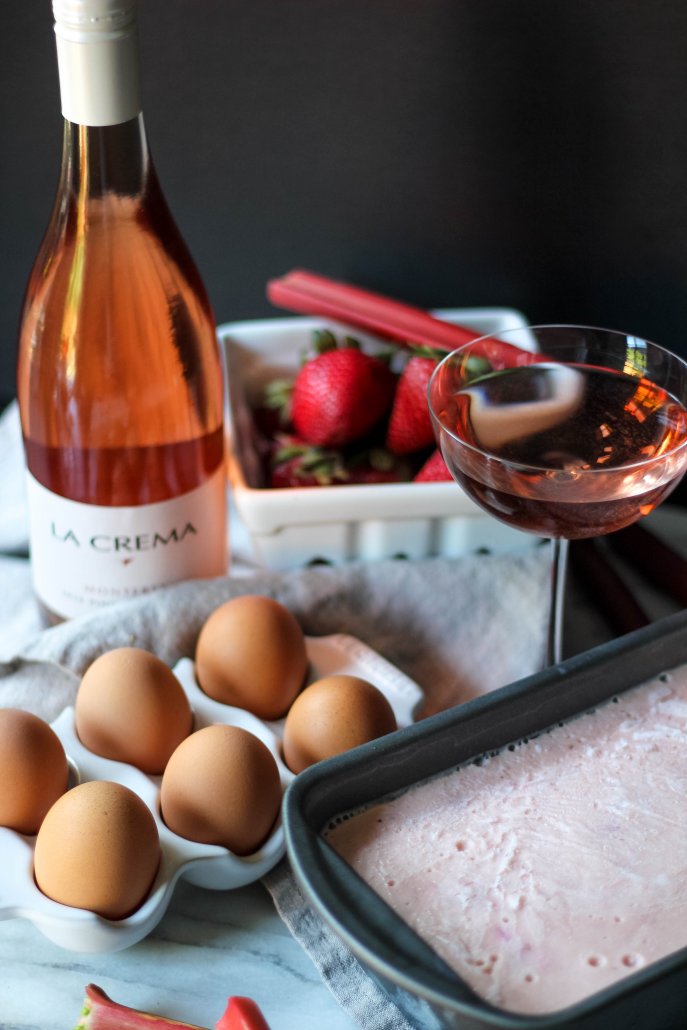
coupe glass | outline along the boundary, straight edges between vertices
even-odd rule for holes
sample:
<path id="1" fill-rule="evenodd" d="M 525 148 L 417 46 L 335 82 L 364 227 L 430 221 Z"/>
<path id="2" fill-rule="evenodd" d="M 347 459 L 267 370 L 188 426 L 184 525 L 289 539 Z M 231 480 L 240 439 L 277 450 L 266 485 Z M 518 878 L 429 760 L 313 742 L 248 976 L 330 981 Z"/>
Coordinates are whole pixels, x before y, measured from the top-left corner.
<path id="1" fill-rule="evenodd" d="M 679 482 L 687 464 L 687 363 L 656 344 L 625 333 L 583 326 L 545 325 L 512 330 L 475 340 L 447 355 L 435 369 L 427 392 L 436 438 L 452 476 L 480 507 L 507 524 L 552 540 L 553 552 L 547 662 L 551 664 L 561 661 L 564 583 L 568 540 L 602 535 L 623 528 L 654 510 Z"/>

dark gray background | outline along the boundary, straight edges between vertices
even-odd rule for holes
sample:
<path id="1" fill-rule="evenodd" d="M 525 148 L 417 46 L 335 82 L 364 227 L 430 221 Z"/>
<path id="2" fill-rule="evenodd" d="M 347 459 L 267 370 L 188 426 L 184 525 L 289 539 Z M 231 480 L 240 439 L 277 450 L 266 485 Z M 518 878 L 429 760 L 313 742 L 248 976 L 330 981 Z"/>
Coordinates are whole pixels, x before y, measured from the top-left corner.
<path id="1" fill-rule="evenodd" d="M 292 0 L 142 0 L 141 33 L 146 121 L 163 188 L 206 280 L 218 321 L 269 315 L 264 289 L 268 278 L 300 265 L 403 297 L 423 306 L 513 305 L 534 321 L 580 321 L 641 333 L 683 353 L 687 350 L 687 5 L 679 0 Z M 58 170 L 61 124 L 50 0 L 26 0 L 4 10 L 2 39 L 1 296 L 0 399 L 14 394 L 17 324 L 24 284 L 52 202 Z"/>

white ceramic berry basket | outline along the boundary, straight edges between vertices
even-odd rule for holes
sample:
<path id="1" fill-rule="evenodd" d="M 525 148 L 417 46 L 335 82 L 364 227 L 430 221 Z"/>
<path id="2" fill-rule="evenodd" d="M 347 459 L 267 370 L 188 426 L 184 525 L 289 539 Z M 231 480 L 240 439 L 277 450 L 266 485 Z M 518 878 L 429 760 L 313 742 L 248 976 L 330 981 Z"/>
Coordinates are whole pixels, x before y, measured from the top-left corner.
<path id="1" fill-rule="evenodd" d="M 264 567 L 281 571 L 323 561 L 331 564 L 396 557 L 459 556 L 483 549 L 498 553 L 531 545 L 535 537 L 510 528 L 483 513 L 454 482 L 384 484 L 280 489 L 260 488 L 254 433 L 249 403 L 267 379 L 294 373 L 315 329 L 328 327 L 337 332 L 349 331 L 366 346 L 375 347 L 375 340 L 361 332 L 352 332 L 324 319 L 289 317 L 222 324 L 217 328 L 225 359 L 227 378 L 229 453 L 228 471 L 234 505 L 248 536 L 252 559 Z M 527 327 L 525 315 L 510 307 L 441 310 L 435 313 L 442 318 L 473 329 L 480 335 Z"/>

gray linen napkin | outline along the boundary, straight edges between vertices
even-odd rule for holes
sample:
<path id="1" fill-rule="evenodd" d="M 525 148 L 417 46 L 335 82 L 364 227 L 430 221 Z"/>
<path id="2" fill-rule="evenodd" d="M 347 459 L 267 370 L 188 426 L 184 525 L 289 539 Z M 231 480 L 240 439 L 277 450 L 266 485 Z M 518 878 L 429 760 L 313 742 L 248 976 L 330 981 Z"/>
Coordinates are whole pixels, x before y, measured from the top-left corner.
<path id="1" fill-rule="evenodd" d="M 292 610 L 309 636 L 346 632 L 368 644 L 414 679 L 426 695 L 424 714 L 444 708 L 529 674 L 541 665 L 546 635 L 549 559 L 547 548 L 534 546 L 508 556 L 483 555 L 451 560 L 390 561 L 305 569 L 281 575 L 266 572 L 179 585 L 37 633 L 28 632 L 33 610 L 26 564 L 9 558 L 0 561 L 1 594 L 13 586 L 12 604 L 25 615 L 14 652 L 5 634 L 0 652 L 0 706 L 20 706 L 52 721 L 74 699 L 81 674 L 100 652 L 125 644 L 151 649 L 170 665 L 183 656 L 192 656 L 200 627 L 209 613 L 225 599 L 247 592 L 273 596 Z M 310 909 L 284 861 L 264 881 L 282 918 L 316 964 L 326 984 L 343 1007 L 367 1030 L 410 1030 L 409 1025 L 347 949 Z"/>
<path id="2" fill-rule="evenodd" d="M 74 698 L 80 676 L 97 655 L 116 646 L 135 645 L 155 651 L 166 662 L 173 665 L 181 656 L 192 656 L 200 627 L 211 611 L 227 598 L 248 592 L 275 596 L 297 616 L 306 634 L 316 636 L 339 632 L 351 634 L 371 646 L 416 681 L 426 697 L 423 716 L 493 689 L 541 667 L 544 650 L 549 560 L 546 549 L 534 546 L 513 555 L 478 555 L 457 559 L 393 560 L 336 567 L 315 567 L 282 574 L 264 573 L 179 584 L 32 635 L 13 653 L 8 655 L 6 639 L 0 654 L 0 705 L 18 705 L 52 720 Z M 8 567 L 25 571 L 17 560 L 5 559 L 0 566 L 4 580 Z M 28 576 L 19 576 L 22 588 L 28 588 Z"/>

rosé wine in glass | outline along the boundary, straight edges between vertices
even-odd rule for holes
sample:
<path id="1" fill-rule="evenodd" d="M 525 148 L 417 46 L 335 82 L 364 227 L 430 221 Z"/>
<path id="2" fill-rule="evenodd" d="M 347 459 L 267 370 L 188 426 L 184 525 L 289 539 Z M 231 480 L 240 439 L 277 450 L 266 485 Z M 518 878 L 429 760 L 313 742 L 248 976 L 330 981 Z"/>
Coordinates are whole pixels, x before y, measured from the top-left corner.
<path id="1" fill-rule="evenodd" d="M 650 513 L 675 488 L 687 466 L 687 366 L 681 358 L 643 339 L 607 330 L 563 325 L 530 327 L 476 340 L 451 353 L 438 364 L 429 386 L 429 405 L 439 446 L 454 478 L 474 501 L 493 516 L 519 529 L 554 539 L 552 618 L 549 661 L 561 660 L 561 608 L 567 541 L 613 532 Z M 513 350 L 502 347 L 500 341 L 525 344 L 530 348 L 513 360 Z"/>

